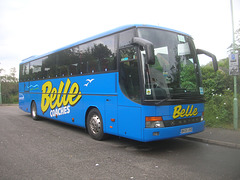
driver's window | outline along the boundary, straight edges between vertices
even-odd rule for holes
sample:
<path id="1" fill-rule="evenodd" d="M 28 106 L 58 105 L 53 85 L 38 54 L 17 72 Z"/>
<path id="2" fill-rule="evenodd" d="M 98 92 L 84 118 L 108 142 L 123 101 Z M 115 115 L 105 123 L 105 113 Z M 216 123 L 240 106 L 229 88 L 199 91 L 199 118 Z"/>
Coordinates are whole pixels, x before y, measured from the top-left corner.
<path id="1" fill-rule="evenodd" d="M 124 48 L 123 48 L 119 50 L 120 58 L 120 78 L 119 78 L 121 89 L 125 95 L 131 99 L 136 102 L 140 102 L 140 93 L 139 76 L 138 65 L 137 48 L 133 46 L 128 47 Z"/>

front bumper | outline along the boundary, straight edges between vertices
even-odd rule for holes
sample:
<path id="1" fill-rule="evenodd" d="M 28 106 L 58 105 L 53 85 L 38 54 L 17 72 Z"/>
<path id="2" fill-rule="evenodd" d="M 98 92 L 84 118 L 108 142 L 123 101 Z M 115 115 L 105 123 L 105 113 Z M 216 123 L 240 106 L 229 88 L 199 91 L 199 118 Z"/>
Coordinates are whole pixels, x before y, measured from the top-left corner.
<path id="1" fill-rule="evenodd" d="M 144 128 L 143 137 L 143 142 L 155 141 L 165 139 L 173 138 L 187 135 L 192 134 L 198 133 L 203 131 L 204 129 L 205 121 L 202 121 L 202 122 L 190 124 L 178 126 L 169 127 L 159 128 Z M 182 133 L 182 129 L 186 129 L 187 128 L 192 128 L 192 132 Z"/>

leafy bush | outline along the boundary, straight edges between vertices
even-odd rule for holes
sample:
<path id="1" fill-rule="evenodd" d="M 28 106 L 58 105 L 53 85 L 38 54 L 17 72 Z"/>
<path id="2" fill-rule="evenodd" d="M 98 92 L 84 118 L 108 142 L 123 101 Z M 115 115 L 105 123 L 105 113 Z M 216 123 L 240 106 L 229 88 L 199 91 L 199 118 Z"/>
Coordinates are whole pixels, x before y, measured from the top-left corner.
<path id="1" fill-rule="evenodd" d="M 12 103 L 17 103 L 18 101 L 18 82 L 2 82 L 1 84 L 2 98 L 2 102 L 3 104 Z"/>
<path id="2" fill-rule="evenodd" d="M 16 75 L 16 68 L 11 68 L 10 70 L 10 74 L 8 75 L 9 74 L 2 75 L 2 74 L 5 70 L 1 68 L 0 69 L 0 78 L 1 88 L 2 102 L 3 104 L 8 103 L 17 103 L 18 101 L 18 80 L 15 75 Z"/>
<path id="3" fill-rule="evenodd" d="M 223 59 L 218 62 L 219 68 L 220 69 L 216 72 L 215 73 L 213 69 L 209 64 L 201 67 L 202 75 L 202 79 L 204 90 L 205 97 L 206 101 L 205 106 L 205 115 L 206 125 L 212 127 L 233 127 L 233 77 L 229 75 L 228 69 L 229 69 L 228 59 Z M 238 95 L 238 104 L 239 111 L 238 109 L 239 116 L 240 118 L 240 95 Z M 240 81 L 240 77 L 239 75 L 237 79 L 238 83 L 238 94 L 240 94 L 240 87 L 239 85 Z"/>
<path id="4" fill-rule="evenodd" d="M 233 93 L 229 90 L 225 91 L 224 90 L 224 94 L 213 94 L 212 98 L 208 101 L 206 102 L 205 107 L 205 111 L 204 118 L 206 121 L 206 125 L 212 127 L 224 127 L 227 125 L 228 125 L 232 124 L 233 120 Z"/>

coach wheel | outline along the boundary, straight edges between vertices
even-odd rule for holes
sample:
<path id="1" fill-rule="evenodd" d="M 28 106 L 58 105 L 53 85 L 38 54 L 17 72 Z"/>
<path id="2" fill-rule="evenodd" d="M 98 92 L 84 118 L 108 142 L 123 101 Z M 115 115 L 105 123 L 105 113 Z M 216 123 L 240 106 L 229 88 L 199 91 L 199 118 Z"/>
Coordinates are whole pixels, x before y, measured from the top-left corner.
<path id="1" fill-rule="evenodd" d="M 37 114 L 37 110 L 36 103 L 33 101 L 31 105 L 31 115 L 34 121 L 35 120 L 39 120 L 39 118 Z"/>
<path id="2" fill-rule="evenodd" d="M 101 141 L 99 140 L 101 140 L 105 139 L 106 135 L 104 133 L 103 128 L 103 124 L 102 117 L 98 109 L 95 108 L 91 110 L 90 111 L 87 117 L 87 129 L 89 134 L 93 139 Z"/>

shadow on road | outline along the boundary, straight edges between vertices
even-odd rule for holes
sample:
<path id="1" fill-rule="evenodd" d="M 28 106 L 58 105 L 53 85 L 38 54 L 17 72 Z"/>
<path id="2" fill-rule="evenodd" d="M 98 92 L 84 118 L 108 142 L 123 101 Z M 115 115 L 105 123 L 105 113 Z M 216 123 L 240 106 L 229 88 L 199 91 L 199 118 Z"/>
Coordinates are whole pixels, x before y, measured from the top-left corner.
<path id="1" fill-rule="evenodd" d="M 151 155 L 169 152 L 169 153 L 179 151 L 183 151 L 191 149 L 195 147 L 196 147 L 196 143 L 180 138 L 168 139 L 159 141 L 147 142 L 141 142 L 129 139 L 116 136 L 112 135 L 108 135 L 110 136 L 105 140 L 100 142 L 92 139 L 90 140 L 98 144 L 100 143 L 110 147 L 113 148 L 124 149 L 125 151 L 132 152 L 143 153 Z M 75 133 L 79 133 L 86 138 L 86 136 L 90 138 L 85 129 L 77 126 L 72 125 L 58 121 L 45 118 L 42 118 L 38 121 L 45 124 L 47 124 L 47 126 L 51 126 L 51 125 L 62 129 L 69 130 Z M 23 116 L 27 120 L 31 119 L 33 121 L 30 114 L 24 114 L 20 116 Z"/>

